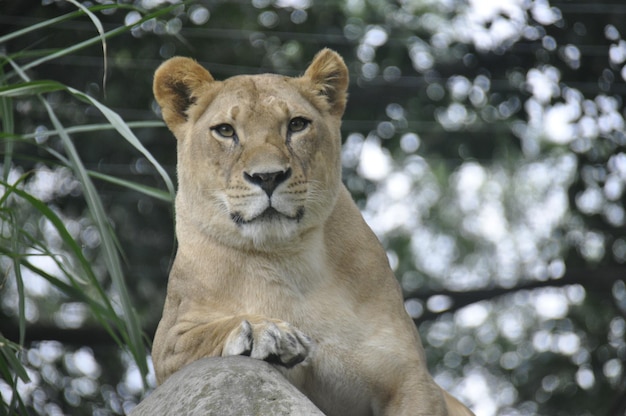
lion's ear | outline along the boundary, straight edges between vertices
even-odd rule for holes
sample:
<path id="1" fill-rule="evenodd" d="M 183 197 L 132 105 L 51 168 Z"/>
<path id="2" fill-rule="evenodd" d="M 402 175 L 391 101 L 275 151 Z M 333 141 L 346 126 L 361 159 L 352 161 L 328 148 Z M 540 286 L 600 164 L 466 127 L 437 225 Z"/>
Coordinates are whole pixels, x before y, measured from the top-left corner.
<path id="1" fill-rule="evenodd" d="M 349 79 L 348 70 L 341 56 L 332 50 L 325 48 L 316 54 L 312 62 L 305 72 L 304 77 L 309 79 L 315 87 L 317 94 L 323 96 L 330 105 L 330 110 L 331 114 L 342 116 L 345 109 Z"/>
<path id="2" fill-rule="evenodd" d="M 156 71 L 154 76 L 153 89 L 154 95 L 162 111 L 163 119 L 171 130 L 175 132 L 178 126 L 187 121 L 189 107 L 194 104 L 202 88 L 215 80 L 211 74 L 194 60 L 189 58 L 181 57 L 174 57 L 162 63 Z"/>

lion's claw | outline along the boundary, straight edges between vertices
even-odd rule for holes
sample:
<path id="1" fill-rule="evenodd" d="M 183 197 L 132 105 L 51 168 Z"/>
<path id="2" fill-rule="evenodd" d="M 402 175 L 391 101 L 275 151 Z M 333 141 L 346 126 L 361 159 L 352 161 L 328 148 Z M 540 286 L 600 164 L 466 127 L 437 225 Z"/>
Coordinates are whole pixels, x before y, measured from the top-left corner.
<path id="1" fill-rule="evenodd" d="M 311 351 L 313 343 L 309 337 L 285 322 L 278 322 L 264 321 L 260 323 L 253 324 L 244 319 L 239 326 L 229 335 L 222 353 L 223 356 L 238 355 L 243 355 L 288 367 L 294 366 L 305 360 Z"/>

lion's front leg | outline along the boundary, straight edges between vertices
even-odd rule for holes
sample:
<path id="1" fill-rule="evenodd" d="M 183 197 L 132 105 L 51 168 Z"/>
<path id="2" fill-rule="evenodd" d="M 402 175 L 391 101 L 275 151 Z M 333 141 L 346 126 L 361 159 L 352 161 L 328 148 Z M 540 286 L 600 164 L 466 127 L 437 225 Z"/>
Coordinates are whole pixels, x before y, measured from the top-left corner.
<path id="1" fill-rule="evenodd" d="M 313 345 L 312 340 L 306 335 L 286 322 L 265 320 L 255 323 L 243 319 L 240 325 L 231 332 L 226 340 L 221 356 L 244 355 L 254 358 L 290 367 L 302 362 L 308 357 Z"/>
<path id="2" fill-rule="evenodd" d="M 174 372 L 195 360 L 205 357 L 243 355 L 281 365 L 291 367 L 305 360 L 310 355 L 314 342 L 306 335 L 286 322 L 253 315 L 245 315 L 222 317 L 207 317 L 200 314 L 193 314 L 193 316 L 183 316 L 171 324 L 162 320 L 155 335 L 152 354 L 157 379 L 160 384 Z"/>

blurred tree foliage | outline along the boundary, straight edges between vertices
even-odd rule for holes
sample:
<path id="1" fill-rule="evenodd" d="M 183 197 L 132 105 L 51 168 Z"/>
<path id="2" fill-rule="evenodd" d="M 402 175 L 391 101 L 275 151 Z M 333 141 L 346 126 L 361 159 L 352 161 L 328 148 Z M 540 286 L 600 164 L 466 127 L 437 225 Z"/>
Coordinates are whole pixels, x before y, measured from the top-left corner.
<path id="1" fill-rule="evenodd" d="M 122 414 L 147 392 L 141 378 L 141 353 L 115 344 L 114 337 L 128 332 L 120 287 L 127 289 L 136 315 L 150 340 L 160 315 L 169 265 L 175 249 L 170 194 L 159 168 L 175 175 L 175 141 L 162 124 L 151 91 L 152 73 L 161 61 L 175 55 L 193 56 L 219 79 L 242 73 L 271 72 L 300 74 L 318 49 L 329 46 L 343 55 L 351 71 L 350 100 L 344 119 L 344 178 L 368 220 L 386 246 L 391 263 L 406 293 L 406 307 L 419 325 L 432 370 L 440 384 L 468 403 L 480 415 L 624 415 L 626 411 L 626 249 L 625 224 L 626 146 L 624 99 L 626 92 L 626 7 L 621 0 L 550 2 L 546 0 L 402 0 L 314 0 L 190 1 L 172 4 L 156 0 L 80 3 L 91 9 L 106 36 L 105 50 L 94 19 L 78 9 L 78 2 L 5 0 L 0 7 L 3 150 L 2 244 L 0 299 L 0 347 L 7 364 L 0 385 L 4 413 L 16 408 L 40 414 Z M 67 144 L 39 96 L 62 122 L 92 182 L 122 254 L 123 282 L 115 283 L 108 265 L 103 235 L 89 203 L 89 192 L 69 157 Z M 51 277 L 63 275 L 60 251 L 75 268 L 81 255 L 91 263 L 94 280 L 77 279 L 76 290 L 62 290 Z M 116 112 L 131 127 L 141 146 L 124 136 L 94 101 Z M 90 300 L 99 289 L 111 302 L 112 317 L 99 319 Z M 81 249 L 71 253 L 50 220 L 54 213 Z M 30 79 L 46 82 L 18 91 L 15 84 L 24 81 L 16 67 Z M 19 229 L 33 238 L 25 246 L 8 231 Z M 33 197 L 39 204 L 15 197 L 20 191 Z M 29 257 L 35 270 L 14 261 Z M 140 147 L 147 148 L 160 164 L 153 164 Z M 68 49 L 89 39 L 94 41 L 78 50 Z M 55 24 L 28 31 L 43 21 Z M 93 99 L 77 98 L 72 89 Z"/>

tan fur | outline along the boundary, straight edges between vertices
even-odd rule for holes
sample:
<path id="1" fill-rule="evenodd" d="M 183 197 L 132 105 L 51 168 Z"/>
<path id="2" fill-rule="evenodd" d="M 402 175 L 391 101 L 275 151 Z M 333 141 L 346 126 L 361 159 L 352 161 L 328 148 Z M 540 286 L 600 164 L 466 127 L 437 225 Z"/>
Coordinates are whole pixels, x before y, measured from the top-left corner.
<path id="1" fill-rule="evenodd" d="M 201 357 L 241 354 L 271 361 L 327 415 L 471 415 L 470 411 L 442 390 L 433 381 L 427 370 L 423 349 L 414 324 L 405 311 L 401 292 L 383 250 L 340 180 L 341 117 L 345 108 L 348 71 L 340 56 L 327 49 L 320 52 L 302 77 L 294 78 L 272 75 L 239 76 L 216 82 L 208 71 L 189 58 L 171 58 L 155 72 L 154 91 L 166 122 L 178 140 L 178 168 L 179 188 L 176 199 L 176 225 L 179 247 L 170 277 L 164 311 L 154 340 L 153 357 L 157 378 L 160 383 L 181 367 Z"/>

